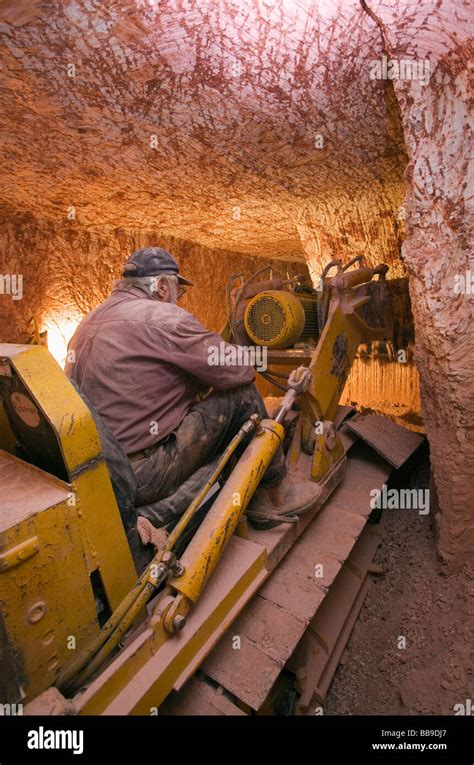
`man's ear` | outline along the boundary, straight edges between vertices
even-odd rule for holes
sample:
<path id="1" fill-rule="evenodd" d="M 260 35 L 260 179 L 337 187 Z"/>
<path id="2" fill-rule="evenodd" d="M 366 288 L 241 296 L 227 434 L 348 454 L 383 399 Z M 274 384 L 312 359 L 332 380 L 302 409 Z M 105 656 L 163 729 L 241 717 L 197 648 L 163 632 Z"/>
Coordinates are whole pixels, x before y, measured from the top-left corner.
<path id="1" fill-rule="evenodd" d="M 168 282 L 166 278 L 162 276 L 157 279 L 155 285 L 155 291 L 156 295 L 159 300 L 167 300 L 169 296 L 169 287 Z"/>

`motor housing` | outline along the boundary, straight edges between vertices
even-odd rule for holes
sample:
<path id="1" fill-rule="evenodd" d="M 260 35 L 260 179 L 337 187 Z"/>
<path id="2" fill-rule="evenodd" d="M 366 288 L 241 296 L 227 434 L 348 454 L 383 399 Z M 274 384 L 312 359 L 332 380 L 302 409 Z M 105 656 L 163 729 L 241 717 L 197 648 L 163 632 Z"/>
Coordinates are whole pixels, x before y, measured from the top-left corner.
<path id="1" fill-rule="evenodd" d="M 317 306 L 317 297 L 308 295 L 298 295 L 293 292 L 282 290 L 266 290 L 259 293 L 248 301 L 245 311 L 244 318 L 245 329 L 250 340 L 256 345 L 277 349 L 289 348 L 299 342 L 315 341 L 318 337 Z"/>

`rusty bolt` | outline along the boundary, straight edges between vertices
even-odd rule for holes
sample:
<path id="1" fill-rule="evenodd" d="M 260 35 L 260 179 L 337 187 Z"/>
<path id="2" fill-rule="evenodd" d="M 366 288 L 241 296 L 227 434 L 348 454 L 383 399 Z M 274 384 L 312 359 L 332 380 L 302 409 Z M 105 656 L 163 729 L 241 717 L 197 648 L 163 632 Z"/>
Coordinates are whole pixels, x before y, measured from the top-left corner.
<path id="1" fill-rule="evenodd" d="M 173 620 L 173 626 L 177 631 L 181 631 L 184 627 L 186 623 L 186 617 L 182 615 L 177 615 Z"/>

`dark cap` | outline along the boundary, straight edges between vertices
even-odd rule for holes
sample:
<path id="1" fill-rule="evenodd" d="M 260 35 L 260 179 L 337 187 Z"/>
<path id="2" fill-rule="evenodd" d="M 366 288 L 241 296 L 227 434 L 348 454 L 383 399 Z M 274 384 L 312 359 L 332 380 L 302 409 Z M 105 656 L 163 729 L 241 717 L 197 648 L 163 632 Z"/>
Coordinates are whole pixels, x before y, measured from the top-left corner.
<path id="1" fill-rule="evenodd" d="M 123 267 L 122 274 L 125 277 L 145 277 L 165 275 L 176 275 L 179 283 L 185 285 L 193 286 L 192 282 L 179 274 L 179 267 L 175 259 L 169 252 L 162 248 L 158 247 L 148 247 L 135 252 L 128 258 Z"/>

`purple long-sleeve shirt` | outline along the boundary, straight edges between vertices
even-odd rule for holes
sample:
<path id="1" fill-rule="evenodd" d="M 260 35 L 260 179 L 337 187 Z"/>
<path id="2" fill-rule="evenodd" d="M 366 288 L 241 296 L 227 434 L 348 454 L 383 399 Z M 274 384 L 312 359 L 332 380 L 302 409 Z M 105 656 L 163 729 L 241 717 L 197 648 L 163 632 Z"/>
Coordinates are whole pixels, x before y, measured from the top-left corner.
<path id="1" fill-rule="evenodd" d="M 199 390 L 206 386 L 211 386 L 218 390 L 224 390 L 252 382 L 255 375 L 252 365 L 212 365 L 208 349 L 223 346 L 222 337 L 205 329 L 195 316 L 174 304 L 161 302 L 136 287 L 122 288 L 119 283 L 105 301 L 82 320 L 69 344 L 66 373 L 77 382 L 128 454 L 144 449 L 163 439 L 177 427 L 189 410 Z"/>

